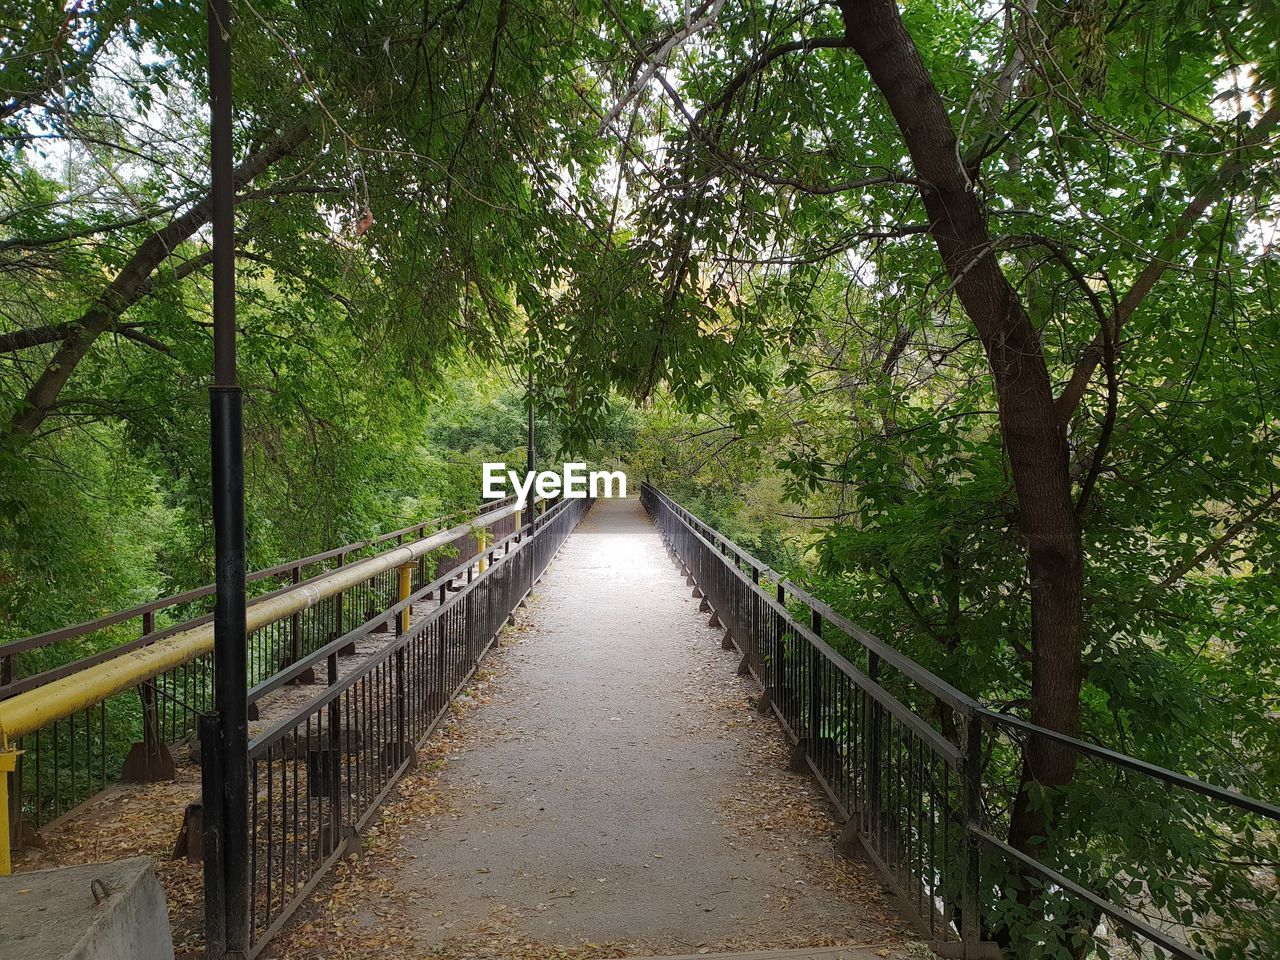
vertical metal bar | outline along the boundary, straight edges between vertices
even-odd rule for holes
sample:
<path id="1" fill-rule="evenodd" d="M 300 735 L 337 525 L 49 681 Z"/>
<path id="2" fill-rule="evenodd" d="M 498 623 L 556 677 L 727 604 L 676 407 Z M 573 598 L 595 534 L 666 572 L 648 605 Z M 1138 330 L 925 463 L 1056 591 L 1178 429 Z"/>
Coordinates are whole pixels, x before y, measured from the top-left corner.
<path id="1" fill-rule="evenodd" d="M 881 819 L 881 793 L 880 789 L 882 756 L 881 745 L 881 723 L 882 709 L 879 701 L 874 694 L 869 692 L 869 703 L 863 704 L 868 708 L 865 713 L 868 729 L 865 754 L 867 794 L 870 822 L 869 827 L 873 835 L 878 835 Z M 870 652 L 868 660 L 868 676 L 877 689 L 879 687 L 880 656 Z"/>
<path id="2" fill-rule="evenodd" d="M 290 619 L 290 650 L 288 664 L 294 663 L 301 659 L 304 654 L 303 643 L 303 622 L 301 612 L 292 615 Z M 300 566 L 294 566 L 291 571 L 291 584 L 296 585 L 301 582 L 301 570 Z"/>
<path id="3" fill-rule="evenodd" d="M 290 816 L 292 829 L 291 846 L 293 864 L 291 876 L 290 898 L 299 890 L 299 861 L 301 850 L 301 839 L 299 805 L 299 759 L 298 740 L 299 730 L 296 726 L 291 733 L 293 751 L 289 761 L 292 777 L 291 787 L 292 801 Z M 309 736 L 305 747 L 310 748 Z"/>
<path id="4" fill-rule="evenodd" d="M 226 954 L 225 876 L 222 867 L 223 858 L 222 853 L 224 818 L 221 806 L 224 794 L 221 788 L 224 777 L 221 767 L 224 759 L 221 753 L 222 739 L 220 727 L 221 715 L 217 713 L 206 713 L 199 716 L 199 730 L 201 749 L 202 811 L 202 844 L 204 859 L 204 888 L 206 955 L 211 960 L 221 960 Z"/>
<path id="5" fill-rule="evenodd" d="M 334 696 L 328 703 L 328 718 L 327 745 L 329 753 L 326 761 L 329 779 L 330 832 L 329 841 L 334 847 L 340 842 L 342 825 L 341 808 L 341 753 L 340 730 L 341 718 L 339 698 Z M 333 687 L 338 681 L 339 675 L 338 661 L 336 653 L 329 653 L 327 660 L 327 678 L 329 686 Z"/>
<path id="6" fill-rule="evenodd" d="M 308 766 L 306 777 L 305 803 L 306 829 L 305 833 L 307 853 L 306 876 L 309 877 L 316 863 L 312 817 L 312 807 L 314 792 L 314 786 L 311 782 L 312 772 L 311 766 Z M 319 713 L 308 715 L 306 725 L 306 748 L 308 752 L 314 750 L 321 741 L 319 736 L 321 723 Z"/>
<path id="7" fill-rule="evenodd" d="M 782 715 L 789 723 L 791 719 L 789 712 L 791 700 L 789 686 L 786 681 L 787 673 L 785 639 L 785 621 L 782 615 L 774 615 L 773 671 L 773 681 L 775 688 L 775 701 L 781 709 Z M 776 586 L 776 602 L 785 609 L 786 601 L 786 592 L 783 583 L 779 582 Z"/>
<path id="8" fill-rule="evenodd" d="M 345 591 L 337 593 L 336 610 L 335 616 L 337 624 L 335 637 L 346 634 L 345 613 Z M 339 568 L 345 564 L 346 556 L 345 552 L 339 555 L 338 560 Z"/>
<path id="9" fill-rule="evenodd" d="M 399 643 L 395 652 L 394 694 L 395 698 L 395 744 L 389 765 L 392 770 L 398 769 L 399 765 L 407 756 L 408 746 L 408 738 L 406 726 L 406 714 L 408 700 L 406 682 L 406 645 Z M 411 567 L 407 566 L 400 569 L 399 593 L 401 602 L 406 600 L 410 593 L 410 586 Z M 407 606 L 404 611 L 397 617 L 395 634 L 398 640 L 403 637 L 409 626 L 409 610 Z"/>
<path id="10" fill-rule="evenodd" d="M 6 856 L 9 850 L 18 848 L 21 836 L 23 788 L 23 755 L 19 754 L 13 762 L 13 769 L 9 772 L 0 771 L 0 777 L 4 777 L 7 781 L 4 799 L 5 809 L 0 814 L 5 818 L 4 829 L 8 834 L 8 838 L 0 837 L 0 848 Z M 0 656 L 0 686 L 6 685 L 14 681 L 16 656 Z M 17 746 L 20 751 L 23 745 L 20 740 Z M 0 876 L 8 871 L 2 870 Z"/>
<path id="11" fill-rule="evenodd" d="M 529 362 L 530 366 L 528 375 L 527 398 L 527 434 L 526 465 L 527 475 L 536 473 L 535 415 L 535 384 L 533 366 L 532 336 L 529 340 Z"/>
<path id="12" fill-rule="evenodd" d="M 250 770 L 251 784 L 250 802 L 251 848 L 250 877 L 250 915 L 249 919 L 251 936 L 257 931 L 257 914 L 259 875 L 258 865 L 259 849 L 258 839 L 259 825 L 258 800 L 259 778 L 259 761 L 255 757 L 251 762 Z"/>
<path id="13" fill-rule="evenodd" d="M 968 710 L 966 720 L 966 748 L 961 782 L 964 802 L 963 886 L 961 892 L 962 915 L 961 920 L 961 938 L 967 944 L 977 944 L 981 940 L 980 905 L 980 855 L 979 842 L 973 831 L 981 825 L 981 769 L 982 721 L 976 711 Z"/>
<path id="14" fill-rule="evenodd" d="M 105 700 L 98 705 L 99 717 L 99 782 L 97 790 L 105 790 L 107 781 L 106 768 L 107 743 L 106 720 L 107 704 Z"/>
<path id="15" fill-rule="evenodd" d="M 821 734 L 821 682 L 820 667 L 825 658 L 816 646 L 810 650 L 811 661 L 809 675 L 809 707 L 808 728 L 809 748 L 815 762 L 819 761 L 818 752 L 818 745 Z M 810 609 L 810 628 L 819 640 L 822 636 L 823 618 L 817 610 Z"/>
<path id="16" fill-rule="evenodd" d="M 225 917 L 222 927 L 228 957 L 246 957 L 248 944 L 248 851 L 247 668 L 245 600 L 244 478 L 241 393 L 236 374 L 233 135 L 229 0 L 208 0 L 207 10 L 211 132 L 210 154 L 213 256 L 213 313 L 214 367 L 210 390 L 211 426 L 212 500 L 215 540 L 215 708 L 219 718 L 221 782 L 206 783 L 206 810 L 212 793 L 221 793 L 220 858 Z"/>
<path id="17" fill-rule="evenodd" d="M 928 837 L 928 852 L 927 879 L 929 932 L 931 937 L 936 929 L 937 912 L 934 908 L 938 889 L 937 860 L 937 757 L 931 750 L 927 756 L 928 771 L 927 782 L 929 786 Z"/>

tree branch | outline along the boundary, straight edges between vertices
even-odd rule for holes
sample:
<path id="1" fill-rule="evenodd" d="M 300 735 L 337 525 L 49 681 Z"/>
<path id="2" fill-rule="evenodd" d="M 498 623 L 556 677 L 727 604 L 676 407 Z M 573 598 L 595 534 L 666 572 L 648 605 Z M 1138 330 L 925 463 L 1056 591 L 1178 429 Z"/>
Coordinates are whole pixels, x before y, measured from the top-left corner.
<path id="1" fill-rule="evenodd" d="M 1212 177 L 1197 191 L 1175 223 L 1171 231 L 1145 266 L 1115 310 L 1112 330 L 1116 336 L 1174 262 L 1191 230 L 1214 202 L 1218 201 L 1235 180 L 1251 166 L 1244 155 L 1266 142 L 1270 133 L 1280 122 L 1280 100 L 1269 108 Z M 1104 344 L 1100 330 L 1077 362 L 1069 380 L 1055 404 L 1057 416 L 1063 424 L 1072 416 L 1082 401 L 1095 370 L 1103 358 Z"/>
<path id="2" fill-rule="evenodd" d="M 753 77 L 764 71 L 771 63 L 784 56 L 797 52 L 807 52 L 818 49 L 848 49 L 852 44 L 846 36 L 832 37 L 824 36 L 813 38 L 805 38 L 777 45 L 749 63 L 732 78 L 717 97 L 706 105 L 705 110 L 720 110 L 728 106 L 741 88 Z"/>
<path id="3" fill-rule="evenodd" d="M 1244 531 L 1255 524 L 1270 508 L 1280 502 L 1280 488 L 1261 501 L 1242 517 L 1226 527 L 1223 533 L 1191 558 L 1174 566 L 1160 583 L 1162 588 L 1170 588 L 1189 573 L 1206 562 L 1215 559 L 1221 554 L 1222 550 Z"/>
<path id="4" fill-rule="evenodd" d="M 13 434 L 24 437 L 32 435 L 54 407 L 60 392 L 99 336 L 113 327 L 123 312 L 144 296 L 150 287 L 150 279 L 156 268 L 208 221 L 212 213 L 212 196 L 206 194 L 199 202 L 146 238 L 95 301 L 75 323 L 76 330 L 55 353 L 40 376 L 27 391 L 22 404 L 11 420 L 10 427 Z M 239 190 L 273 165 L 296 150 L 311 135 L 310 121 L 303 121 L 282 134 L 279 138 L 250 155 L 238 165 L 234 172 L 235 189 Z"/>

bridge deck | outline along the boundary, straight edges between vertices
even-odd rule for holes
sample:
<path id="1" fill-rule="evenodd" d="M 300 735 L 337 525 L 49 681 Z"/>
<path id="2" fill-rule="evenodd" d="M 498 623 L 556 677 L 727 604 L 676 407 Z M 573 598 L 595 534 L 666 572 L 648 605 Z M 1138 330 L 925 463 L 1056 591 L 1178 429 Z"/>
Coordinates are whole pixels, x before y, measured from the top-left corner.
<path id="1" fill-rule="evenodd" d="M 425 762 L 388 805 L 373 849 L 318 895 L 318 900 L 268 952 L 278 956 L 373 956 L 380 946 L 415 956 L 609 956 L 850 944 L 849 958 L 903 956 L 904 928 L 868 868 L 836 858 L 832 842 L 835 828 L 812 781 L 785 771 L 786 749 L 775 724 L 750 710 L 751 683 L 735 676 L 735 655 L 723 651 L 639 505 L 633 501 L 599 501 L 552 565 L 519 629 L 492 655 L 474 707 L 425 753 L 441 762 Z"/>

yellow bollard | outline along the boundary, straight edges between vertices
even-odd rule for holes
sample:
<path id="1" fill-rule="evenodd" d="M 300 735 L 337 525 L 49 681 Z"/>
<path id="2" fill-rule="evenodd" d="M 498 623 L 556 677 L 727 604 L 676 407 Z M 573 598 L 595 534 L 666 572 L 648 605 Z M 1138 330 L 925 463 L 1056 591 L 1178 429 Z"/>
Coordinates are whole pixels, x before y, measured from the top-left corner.
<path id="1" fill-rule="evenodd" d="M 520 531 L 522 524 L 522 510 L 517 510 L 514 515 L 514 531 L 516 532 Z"/>
<path id="2" fill-rule="evenodd" d="M 409 598 L 412 588 L 412 574 L 415 564 L 407 564 L 399 567 L 398 596 L 398 601 L 403 601 Z M 406 606 L 399 614 L 399 632 L 402 634 L 408 632 L 411 608 Z"/>
<path id="3" fill-rule="evenodd" d="M 488 544 L 487 528 L 483 528 L 478 531 L 476 540 L 478 557 L 478 569 L 479 573 L 484 573 L 488 566 L 488 560 L 486 552 L 486 548 Z"/>
<path id="4" fill-rule="evenodd" d="M 9 876 L 12 871 L 10 843 L 9 797 L 10 777 L 16 770 L 21 751 L 12 748 L 0 751 L 0 876 Z"/>

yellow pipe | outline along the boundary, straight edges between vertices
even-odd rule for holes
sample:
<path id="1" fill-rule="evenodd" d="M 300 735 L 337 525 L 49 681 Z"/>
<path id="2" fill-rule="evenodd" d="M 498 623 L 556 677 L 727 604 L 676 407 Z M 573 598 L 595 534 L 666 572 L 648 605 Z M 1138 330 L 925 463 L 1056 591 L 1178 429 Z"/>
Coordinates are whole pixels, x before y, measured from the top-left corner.
<path id="1" fill-rule="evenodd" d="M 16 771 L 18 758 L 21 752 L 15 749 L 0 750 L 0 876 L 9 876 L 12 870 L 10 847 L 9 793 L 12 774 Z"/>
<path id="2" fill-rule="evenodd" d="M 488 543 L 487 530 L 482 529 L 477 532 L 476 539 L 478 559 L 478 569 L 479 573 L 484 573 L 488 566 L 488 559 L 486 551 Z"/>
<path id="3" fill-rule="evenodd" d="M 83 711 L 112 696 L 212 651 L 213 647 L 213 623 L 208 623 L 175 633 L 163 639 L 0 702 L 0 748 L 55 721 Z M 247 632 L 251 633 L 259 628 L 305 610 L 386 570 L 414 563 L 421 556 L 516 512 L 516 507 L 512 505 L 462 523 L 431 536 L 346 567 L 278 595 L 253 602 L 246 607 Z"/>

